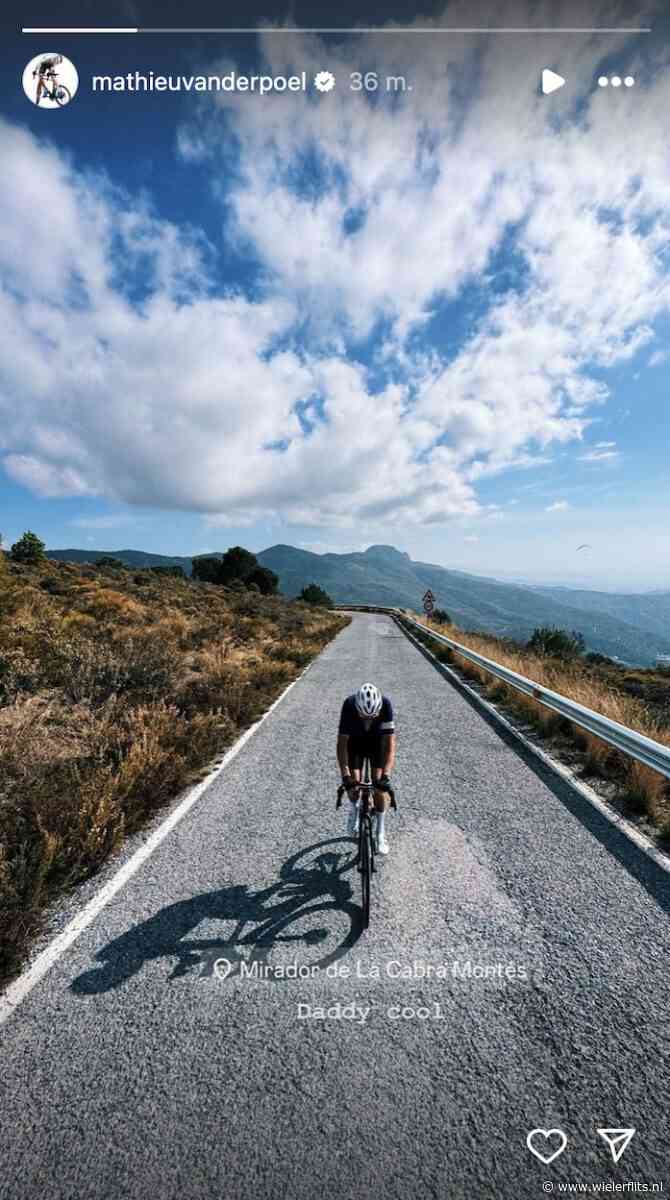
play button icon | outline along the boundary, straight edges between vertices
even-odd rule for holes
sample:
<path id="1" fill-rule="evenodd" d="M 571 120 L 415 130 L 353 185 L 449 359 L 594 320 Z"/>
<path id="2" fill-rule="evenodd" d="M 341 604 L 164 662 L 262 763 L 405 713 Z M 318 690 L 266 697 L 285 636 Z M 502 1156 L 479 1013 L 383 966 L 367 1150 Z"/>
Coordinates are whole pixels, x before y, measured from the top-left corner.
<path id="1" fill-rule="evenodd" d="M 547 95 L 559 89 L 564 86 L 566 82 L 565 78 L 549 69 L 543 69 L 541 83 L 543 94 Z"/>

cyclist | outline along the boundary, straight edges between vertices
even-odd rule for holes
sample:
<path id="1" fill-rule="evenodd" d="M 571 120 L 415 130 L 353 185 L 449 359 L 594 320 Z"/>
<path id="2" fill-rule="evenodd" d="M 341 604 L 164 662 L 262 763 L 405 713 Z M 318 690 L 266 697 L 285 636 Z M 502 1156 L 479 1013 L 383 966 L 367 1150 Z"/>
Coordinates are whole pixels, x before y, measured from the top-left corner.
<path id="1" fill-rule="evenodd" d="M 43 91 L 49 98 L 49 89 L 45 78 L 49 75 L 55 75 L 55 67 L 63 61 L 61 54 L 45 56 L 38 64 L 32 73 L 33 77 L 38 76 L 36 96 L 36 104 L 39 105 Z"/>
<path id="2" fill-rule="evenodd" d="M 359 795 L 357 785 L 361 778 L 361 770 L 364 758 L 371 759 L 372 781 L 379 785 L 374 794 L 377 825 L 377 852 L 385 856 L 389 851 L 385 827 L 385 815 L 388 799 L 385 789 L 395 762 L 396 740 L 394 716 L 391 702 L 373 683 L 363 683 L 357 692 L 347 697 L 342 706 L 337 741 L 337 757 L 342 776 L 342 781 L 351 802 L 351 808 L 347 816 L 347 834 L 355 837 L 358 831 L 358 807 Z"/>

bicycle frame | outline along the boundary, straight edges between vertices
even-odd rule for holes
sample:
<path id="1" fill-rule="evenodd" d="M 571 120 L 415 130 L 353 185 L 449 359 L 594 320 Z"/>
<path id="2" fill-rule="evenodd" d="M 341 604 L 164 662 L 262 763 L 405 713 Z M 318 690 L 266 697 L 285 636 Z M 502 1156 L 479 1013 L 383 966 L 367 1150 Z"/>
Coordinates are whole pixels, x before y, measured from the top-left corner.
<path id="1" fill-rule="evenodd" d="M 390 797 L 391 805 L 394 809 L 397 807 L 393 790 L 389 785 L 380 789 L 379 783 L 372 780 L 372 770 L 370 760 L 366 758 L 363 762 L 362 780 L 356 784 L 360 802 L 358 840 L 356 863 L 357 869 L 361 873 L 363 925 L 366 929 L 369 924 L 370 898 L 370 876 L 376 872 L 375 859 L 375 841 L 372 830 L 372 810 L 370 801 L 375 791 L 385 791 Z M 338 787 L 336 808 L 340 807 L 345 790 L 344 785 Z"/>
<path id="2" fill-rule="evenodd" d="M 71 97 L 70 93 L 66 86 L 58 81 L 57 72 L 51 68 L 39 76 L 42 87 L 39 98 L 45 97 L 51 101 L 61 105 L 64 99 L 66 103 Z"/>

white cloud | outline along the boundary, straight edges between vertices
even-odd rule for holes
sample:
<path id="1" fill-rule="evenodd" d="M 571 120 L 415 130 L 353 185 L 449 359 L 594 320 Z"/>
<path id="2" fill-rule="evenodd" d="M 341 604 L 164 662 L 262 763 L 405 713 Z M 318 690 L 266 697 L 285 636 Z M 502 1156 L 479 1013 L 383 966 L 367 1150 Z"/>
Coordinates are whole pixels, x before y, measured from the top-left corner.
<path id="1" fill-rule="evenodd" d="M 670 357 L 670 352 L 666 351 L 658 350 L 652 353 L 648 361 L 648 367 L 655 367 L 664 364 Z"/>
<path id="2" fill-rule="evenodd" d="M 549 505 L 545 508 L 545 512 L 562 512 L 568 510 L 570 506 L 568 502 L 564 500 L 556 501 Z"/>
<path id="3" fill-rule="evenodd" d="M 598 447 L 579 455 L 579 460 L 585 462 L 599 462 L 617 460 L 620 456 L 620 451 L 613 449 L 599 448 Z"/>
<path id="4" fill-rule="evenodd" d="M 226 97 L 226 109 L 178 131 L 185 183 L 194 158 L 207 165 L 215 193 L 232 177 L 239 181 L 224 198 L 240 251 L 252 247 L 262 269 L 262 288 L 253 300 L 217 281 L 214 250 L 200 233 L 160 219 L 147 203 L 77 170 L 56 148 L 5 122 L 0 126 L 4 171 L 0 195 L 1 359 L 0 446 L 9 475 L 44 496 L 101 494 L 113 502 L 201 511 L 210 523 L 238 525 L 280 514 L 294 524 L 351 528 L 394 521 L 437 523 L 456 515 L 501 517 L 482 506 L 476 488 L 485 477 L 550 461 L 553 449 L 581 439 L 609 391 L 591 371 L 629 360 L 652 339 L 654 320 L 670 306 L 665 256 L 670 210 L 670 179 L 665 142 L 670 73 L 648 71 L 633 104 L 616 106 L 596 88 L 575 124 L 569 114 L 578 85 L 590 85 L 606 40 L 571 41 L 571 84 L 551 106 L 535 95 L 542 38 L 512 54 L 506 39 L 422 39 L 408 60 L 405 39 L 357 39 L 355 60 L 373 54 L 381 74 L 411 69 L 422 85 L 400 103 L 323 96 L 296 108 L 296 97 Z M 457 353 L 448 355 L 419 336 L 441 301 L 483 281 L 487 305 Z M 319 40 L 268 36 L 263 47 L 272 70 L 323 65 Z M 495 298 L 492 257 L 503 248 L 518 266 L 518 287 Z M 387 370 L 381 385 L 356 357 L 353 339 L 371 335 L 383 318 L 374 364 Z M 351 45 L 329 50 L 329 66 L 344 79 L 352 67 Z M 593 462 L 616 457 L 614 446 L 599 443 L 580 457 Z M 300 175 L 310 154 L 321 162 L 318 189 Z M 449 6 L 449 23 L 467 22 L 468 6 L 462 0 Z M 458 80 L 471 79 L 473 100 L 466 107 Z M 133 300 L 131 283 L 141 275 L 147 294 Z M 233 173 L 229 161 L 235 144 L 241 155 Z M 347 220 L 361 220 L 348 235 Z"/>
<path id="5" fill-rule="evenodd" d="M 93 495 L 94 490 L 76 469 L 66 465 L 60 465 L 43 461 L 30 455 L 10 454 L 5 457 L 3 465 L 10 478 L 42 497 L 51 498 L 78 495 Z"/>
<path id="6" fill-rule="evenodd" d="M 476 535 L 469 535 L 464 537 L 464 541 L 467 543 L 478 543 L 481 539 Z"/>

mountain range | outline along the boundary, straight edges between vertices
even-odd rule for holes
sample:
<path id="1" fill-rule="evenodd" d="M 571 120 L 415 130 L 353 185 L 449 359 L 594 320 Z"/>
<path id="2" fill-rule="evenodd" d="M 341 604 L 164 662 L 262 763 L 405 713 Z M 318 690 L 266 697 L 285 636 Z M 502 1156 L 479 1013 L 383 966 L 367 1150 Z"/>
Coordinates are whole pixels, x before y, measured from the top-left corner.
<path id="1" fill-rule="evenodd" d="M 295 597 L 311 581 L 325 589 L 336 603 L 378 604 L 420 610 L 423 594 L 428 588 L 434 593 L 436 606 L 446 610 L 458 627 L 526 640 L 539 624 L 582 632 L 588 649 L 614 657 L 627 664 L 653 665 L 659 657 L 670 655 L 670 592 L 623 594 L 556 587 L 523 586 L 413 560 L 408 554 L 386 545 L 373 545 L 363 552 L 318 554 L 280 543 L 257 554 L 257 559 L 278 574 L 282 593 Z M 48 550 L 49 557 L 63 561 L 94 561 L 106 553 L 133 567 L 179 565 L 190 575 L 193 561 L 191 557 L 165 556 L 136 550 L 96 551 L 70 550 Z"/>

